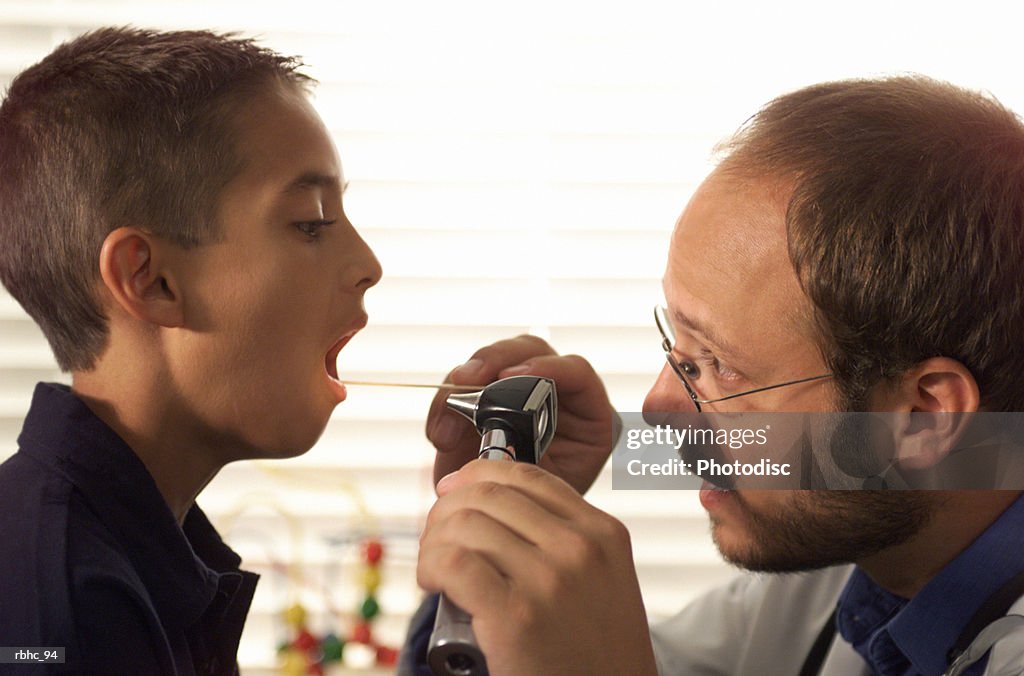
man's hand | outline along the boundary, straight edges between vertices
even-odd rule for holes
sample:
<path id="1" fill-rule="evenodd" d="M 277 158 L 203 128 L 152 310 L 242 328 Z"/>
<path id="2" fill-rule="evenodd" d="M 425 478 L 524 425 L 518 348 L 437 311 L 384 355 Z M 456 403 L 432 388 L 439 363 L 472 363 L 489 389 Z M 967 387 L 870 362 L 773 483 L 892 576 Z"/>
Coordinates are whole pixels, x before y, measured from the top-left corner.
<path id="1" fill-rule="evenodd" d="M 539 338 L 525 335 L 495 343 L 477 351 L 467 363 L 448 374 L 448 381 L 457 384 L 488 384 L 498 379 L 518 375 L 546 376 L 556 382 L 558 400 L 557 427 L 553 441 L 539 464 L 567 482 L 582 494 L 590 487 L 608 458 L 612 448 L 614 412 L 602 383 L 588 362 L 579 356 L 558 356 L 548 344 Z M 427 436 L 437 449 L 434 468 L 434 482 L 477 457 L 481 438 L 471 423 L 446 407 L 445 400 L 450 391 L 441 390 L 432 402 L 426 425 Z"/>
<path id="2" fill-rule="evenodd" d="M 571 486 L 534 465 L 478 459 L 438 484 L 439 498 L 429 515 L 420 543 L 417 582 L 428 591 L 441 591 L 473 617 L 473 628 L 492 674 L 545 674 L 634 675 L 654 674 L 656 670 L 645 613 L 633 563 L 628 531 L 619 521 L 585 502 Z"/>

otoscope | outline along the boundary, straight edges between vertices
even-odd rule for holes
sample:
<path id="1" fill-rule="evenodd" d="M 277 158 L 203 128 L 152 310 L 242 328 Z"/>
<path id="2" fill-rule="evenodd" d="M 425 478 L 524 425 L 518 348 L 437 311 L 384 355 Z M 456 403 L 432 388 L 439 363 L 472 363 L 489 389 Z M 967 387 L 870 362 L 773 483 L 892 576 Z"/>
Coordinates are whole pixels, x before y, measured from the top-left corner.
<path id="1" fill-rule="evenodd" d="M 557 402 L 555 384 L 551 379 L 529 376 L 516 376 L 497 381 L 478 392 L 449 395 L 446 400 L 447 406 L 472 421 L 482 436 L 478 458 L 537 463 L 549 446 L 556 428 Z M 471 617 L 442 594 L 428 648 L 428 662 L 435 676 L 486 676 L 488 672 L 485 659 L 472 630 Z"/>

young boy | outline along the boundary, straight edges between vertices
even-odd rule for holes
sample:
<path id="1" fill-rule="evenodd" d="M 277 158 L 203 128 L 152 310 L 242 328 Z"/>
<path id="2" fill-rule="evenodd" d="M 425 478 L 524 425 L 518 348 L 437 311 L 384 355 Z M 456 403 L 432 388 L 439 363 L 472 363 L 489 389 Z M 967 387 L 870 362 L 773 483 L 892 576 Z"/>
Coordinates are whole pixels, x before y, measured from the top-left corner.
<path id="1" fill-rule="evenodd" d="M 310 79 L 296 70 L 302 64 L 242 40 L 211 33 L 102 29 L 67 43 L 13 80 L 0 111 L 0 280 L 41 327 L 73 385 L 38 384 L 15 454 L 0 469 L 0 646 L 64 647 L 66 671 L 118 673 L 234 673 L 238 640 L 258 576 L 238 569 L 239 559 L 222 541 L 193 500 L 223 465 L 236 459 L 298 456 L 312 446 L 345 393 L 334 364 L 339 352 L 366 321 L 362 295 L 380 279 L 380 265 L 342 212 L 343 171 L 328 132 L 306 98 Z"/>

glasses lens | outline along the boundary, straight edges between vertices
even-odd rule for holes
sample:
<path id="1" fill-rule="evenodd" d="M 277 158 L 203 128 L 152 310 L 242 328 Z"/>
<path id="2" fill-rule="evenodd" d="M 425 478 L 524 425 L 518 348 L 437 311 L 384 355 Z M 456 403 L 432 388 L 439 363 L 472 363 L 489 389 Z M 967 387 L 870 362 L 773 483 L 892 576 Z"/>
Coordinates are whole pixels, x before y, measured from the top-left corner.
<path id="1" fill-rule="evenodd" d="M 662 336 L 666 359 L 668 363 L 680 381 L 699 412 L 701 408 L 697 395 L 679 364 L 670 352 L 675 344 L 675 334 L 669 321 L 666 308 L 659 306 L 655 306 L 654 311 L 656 323 L 659 331 Z"/>
<path id="2" fill-rule="evenodd" d="M 663 338 L 667 340 L 670 348 L 675 345 L 675 334 L 672 326 L 668 318 L 667 309 L 661 306 L 655 306 L 654 313 L 657 326 Z"/>

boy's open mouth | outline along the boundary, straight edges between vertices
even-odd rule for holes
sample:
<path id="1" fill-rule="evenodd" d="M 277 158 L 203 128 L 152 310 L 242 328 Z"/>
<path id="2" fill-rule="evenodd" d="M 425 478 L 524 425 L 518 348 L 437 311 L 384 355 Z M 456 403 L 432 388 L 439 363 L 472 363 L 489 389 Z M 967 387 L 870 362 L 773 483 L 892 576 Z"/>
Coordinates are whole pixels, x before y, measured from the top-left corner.
<path id="1" fill-rule="evenodd" d="M 339 380 L 337 368 L 337 359 L 341 351 L 355 332 L 341 338 L 330 348 L 325 357 L 325 366 L 329 377 L 335 381 Z"/>
<path id="2" fill-rule="evenodd" d="M 364 314 L 354 327 L 345 333 L 330 347 L 325 356 L 325 369 L 330 379 L 336 382 L 340 380 L 337 367 L 337 360 L 340 353 L 350 340 L 357 333 L 366 325 L 367 318 Z"/>

